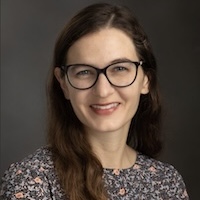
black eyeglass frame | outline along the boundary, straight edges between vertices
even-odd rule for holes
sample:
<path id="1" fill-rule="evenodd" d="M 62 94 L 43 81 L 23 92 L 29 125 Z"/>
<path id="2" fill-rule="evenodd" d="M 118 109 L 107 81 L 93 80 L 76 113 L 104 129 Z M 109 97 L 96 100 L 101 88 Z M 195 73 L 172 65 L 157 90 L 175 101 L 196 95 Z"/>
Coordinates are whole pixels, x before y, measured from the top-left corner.
<path id="1" fill-rule="evenodd" d="M 99 75 L 102 73 L 104 74 L 110 84 L 116 87 L 123 88 L 123 87 L 127 87 L 133 84 L 136 79 L 138 72 L 138 67 L 143 65 L 143 61 L 120 61 L 118 62 L 117 62 L 110 64 L 107 66 L 101 69 L 95 67 L 91 65 L 85 64 L 77 64 L 63 65 L 59 66 L 62 71 L 64 71 L 64 72 L 67 76 L 68 81 L 73 88 L 80 90 L 84 90 L 92 88 L 96 83 L 98 80 Z M 107 69 L 111 66 L 115 64 L 119 64 L 117 63 L 131 63 L 135 64 L 136 68 L 136 72 L 135 76 L 133 80 L 130 84 L 123 86 L 118 86 L 112 83 L 109 79 L 106 73 Z M 96 70 L 97 74 L 96 79 L 93 84 L 89 87 L 85 88 L 79 88 L 75 86 L 71 83 L 69 78 L 68 75 L 68 69 L 72 66 L 87 66 L 92 68 Z"/>

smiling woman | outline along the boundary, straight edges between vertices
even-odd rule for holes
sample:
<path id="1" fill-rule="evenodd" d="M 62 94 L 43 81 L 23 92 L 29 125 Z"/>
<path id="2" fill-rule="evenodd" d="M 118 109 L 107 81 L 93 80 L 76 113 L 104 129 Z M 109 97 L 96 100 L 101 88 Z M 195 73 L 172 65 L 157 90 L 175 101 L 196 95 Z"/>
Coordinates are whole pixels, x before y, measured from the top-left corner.
<path id="1" fill-rule="evenodd" d="M 130 37 L 119 29 L 108 27 L 82 37 L 72 45 L 66 55 L 67 64 L 67 76 L 69 81 L 66 80 L 60 72 L 60 68 L 55 68 L 55 74 L 67 99 L 69 99 L 73 107 L 74 112 L 85 128 L 87 135 L 90 133 L 99 135 L 99 132 L 107 132 L 114 131 L 115 136 L 117 131 L 120 135 L 127 134 L 123 136 L 126 138 L 131 121 L 137 109 L 139 103 L 140 95 L 148 93 L 148 79 L 141 68 L 135 47 Z M 74 78 L 71 72 L 71 67 L 80 69 L 76 66 L 79 65 L 83 66 L 87 64 L 99 66 L 96 70 L 106 70 L 105 74 L 93 75 L 92 70 L 89 71 L 87 66 L 87 73 L 85 76 L 85 70 L 80 71 L 84 73 L 84 79 L 81 72 L 81 78 Z M 116 75 L 116 69 L 116 68 L 123 67 L 129 72 L 120 71 L 118 70 Z M 102 69 L 106 64 L 108 67 Z M 113 75 L 113 68 L 115 69 L 115 73 Z M 123 132 L 121 129 L 127 130 Z M 138 67 L 138 74 L 136 71 Z M 93 80 L 90 79 L 94 76 Z"/>
<path id="2" fill-rule="evenodd" d="M 54 59 L 48 86 L 49 108 L 49 127 L 48 134 L 49 138 L 47 146 L 41 148 L 20 162 L 13 164 L 2 179 L 1 196 L 6 199 L 47 199 L 94 200 L 119 199 L 127 200 L 134 199 L 189 199 L 182 177 L 174 167 L 166 163 L 161 162 L 155 159 L 161 149 L 161 133 L 160 129 L 161 107 L 156 74 L 156 63 L 147 36 L 132 13 L 125 7 L 106 4 L 95 4 L 85 8 L 72 18 L 62 31 L 55 46 Z"/>

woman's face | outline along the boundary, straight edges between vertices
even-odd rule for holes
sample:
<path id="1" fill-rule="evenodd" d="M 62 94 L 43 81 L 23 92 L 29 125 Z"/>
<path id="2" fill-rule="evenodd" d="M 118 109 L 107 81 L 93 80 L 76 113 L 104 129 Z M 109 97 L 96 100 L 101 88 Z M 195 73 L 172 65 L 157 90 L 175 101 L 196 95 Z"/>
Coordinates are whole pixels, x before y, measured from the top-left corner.
<path id="1" fill-rule="evenodd" d="M 128 131 L 131 121 L 137 110 L 141 94 L 145 94 L 148 93 L 148 79 L 140 66 L 138 69 L 138 73 L 135 82 L 130 86 L 121 88 L 111 85 L 108 81 L 104 74 L 100 74 L 97 82 L 92 88 L 84 90 L 79 90 L 72 87 L 69 83 L 66 77 L 64 78 L 60 76 L 60 68 L 55 68 L 55 74 L 60 84 L 65 96 L 71 103 L 75 113 L 81 122 L 84 124 L 86 131 L 98 133 L 118 131 Z M 122 60 L 139 61 L 135 47 L 131 39 L 123 32 L 114 28 L 106 28 L 97 32 L 84 36 L 78 40 L 71 46 L 66 55 L 67 65 L 72 64 L 86 64 L 94 66 L 101 69 L 117 60 Z"/>

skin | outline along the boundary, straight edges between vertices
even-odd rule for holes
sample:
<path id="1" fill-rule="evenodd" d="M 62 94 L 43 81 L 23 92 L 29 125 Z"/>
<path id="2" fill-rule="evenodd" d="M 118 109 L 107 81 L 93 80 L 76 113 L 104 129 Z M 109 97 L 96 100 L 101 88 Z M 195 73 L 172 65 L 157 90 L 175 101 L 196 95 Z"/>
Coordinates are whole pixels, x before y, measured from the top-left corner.
<path id="1" fill-rule="evenodd" d="M 103 74 L 100 74 L 98 81 L 92 88 L 85 90 L 78 90 L 73 88 L 68 82 L 66 77 L 64 78 L 60 76 L 60 68 L 55 68 L 55 75 L 60 84 L 61 87 L 66 98 L 70 100 L 73 107 L 74 111 L 79 119 L 84 125 L 90 143 L 94 151 L 101 162 L 104 168 L 127 168 L 132 166 L 136 159 L 136 152 L 125 144 L 131 120 L 135 114 L 140 100 L 140 95 L 148 93 L 148 79 L 140 66 L 138 69 L 138 74 L 134 83 L 128 87 L 120 88 L 111 85 Z M 139 61 L 134 43 L 132 41 L 125 33 L 120 30 L 113 28 L 105 28 L 99 31 L 82 37 L 71 46 L 66 55 L 67 60 L 67 64 L 73 64 L 82 63 L 92 65 L 98 68 L 103 68 L 106 66 L 119 59 L 127 59 L 133 61 Z M 101 109 L 95 107 L 97 106 L 101 107 Z"/>

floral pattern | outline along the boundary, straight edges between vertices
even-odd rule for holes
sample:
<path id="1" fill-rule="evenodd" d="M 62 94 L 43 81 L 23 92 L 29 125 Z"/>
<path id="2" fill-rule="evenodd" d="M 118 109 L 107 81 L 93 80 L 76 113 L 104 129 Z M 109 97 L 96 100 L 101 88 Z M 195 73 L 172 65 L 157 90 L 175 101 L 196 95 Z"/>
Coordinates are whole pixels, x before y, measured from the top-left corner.
<path id="1" fill-rule="evenodd" d="M 184 182 L 181 176 L 173 166 L 150 158 L 142 154 L 138 153 L 136 163 L 131 168 L 125 169 L 104 169 L 103 179 L 105 183 L 105 187 L 109 196 L 109 200 L 162 200 L 171 200 L 180 199 L 189 200 L 189 199 Z M 3 177 L 2 176 L 0 191 L 0 199 L 11 200 L 22 200 L 26 199 L 33 200 L 62 200 L 67 199 L 60 185 L 55 171 L 51 152 L 48 147 L 42 147 L 33 154 L 28 156 L 20 162 L 12 164 Z"/>

